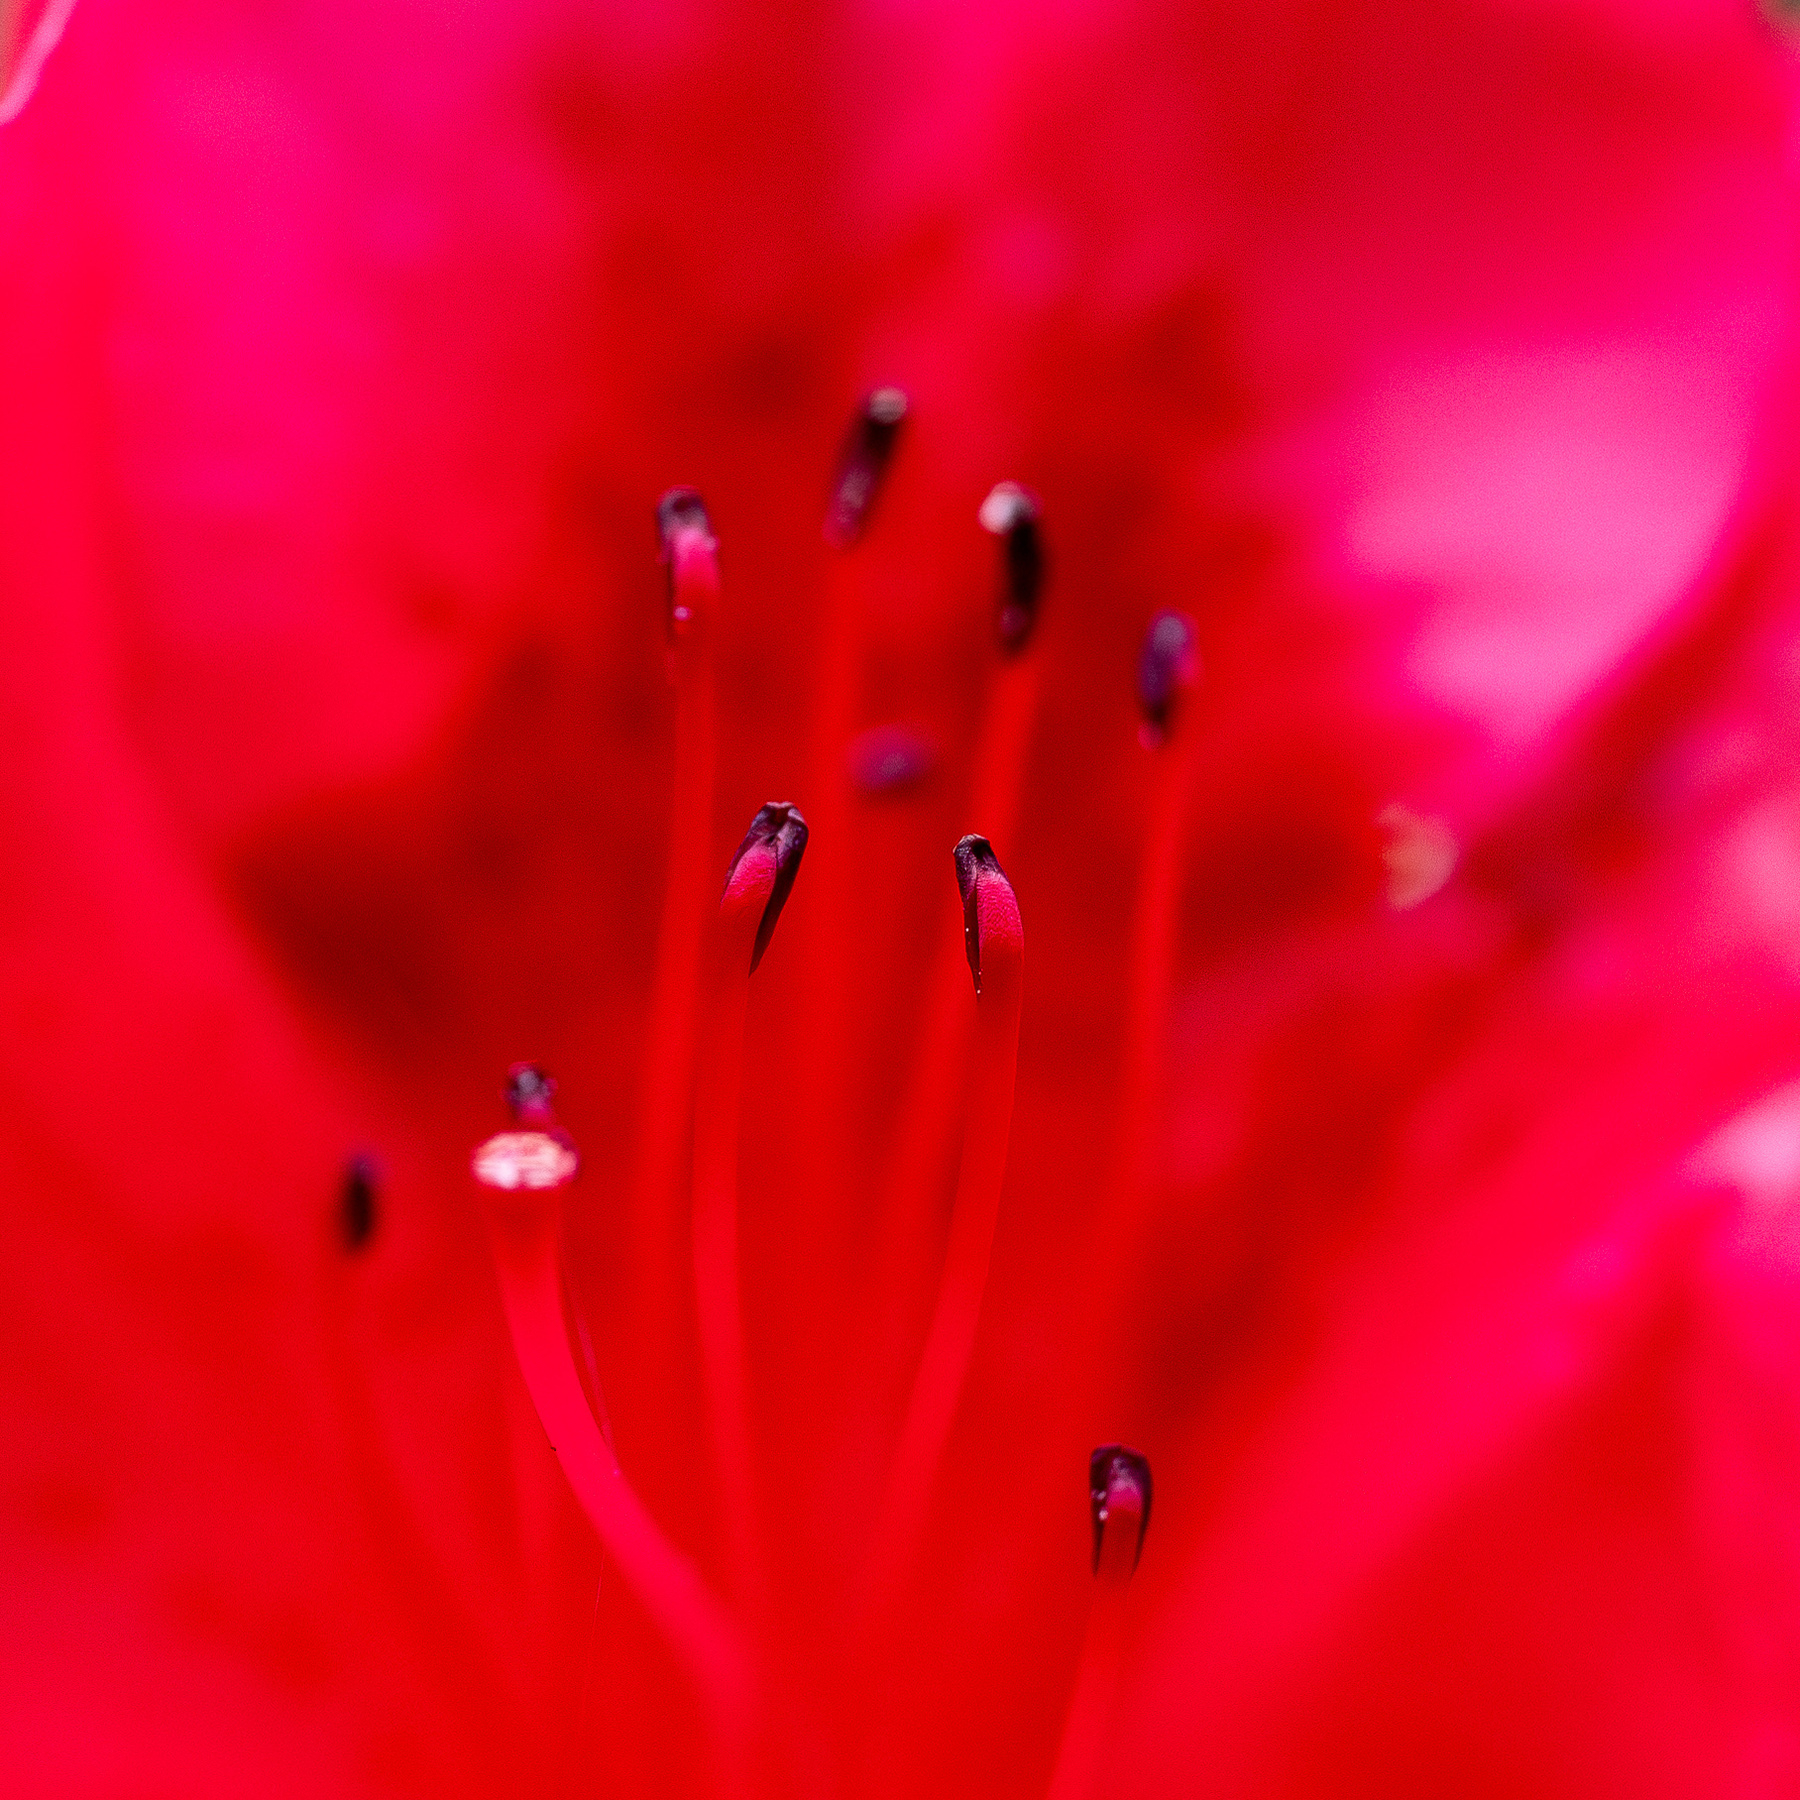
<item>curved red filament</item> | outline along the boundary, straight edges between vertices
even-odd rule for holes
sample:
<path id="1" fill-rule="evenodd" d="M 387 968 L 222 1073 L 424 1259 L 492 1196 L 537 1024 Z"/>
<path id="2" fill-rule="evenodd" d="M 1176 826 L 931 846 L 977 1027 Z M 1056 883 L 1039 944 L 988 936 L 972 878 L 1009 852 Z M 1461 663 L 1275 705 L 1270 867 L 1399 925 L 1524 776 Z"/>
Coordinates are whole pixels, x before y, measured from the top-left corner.
<path id="1" fill-rule="evenodd" d="M 553 1192 L 492 1194 L 486 1210 L 503 1304 L 519 1364 L 536 1410 L 574 1492 L 620 1575 L 684 1664 L 712 1710 L 722 1741 L 734 1742 L 742 1731 L 747 1701 L 746 1661 L 734 1626 L 702 1582 L 692 1563 L 665 1538 L 626 1480 L 606 1444 L 584 1392 L 571 1351 L 564 1314 L 559 1235 L 560 1207 Z"/>

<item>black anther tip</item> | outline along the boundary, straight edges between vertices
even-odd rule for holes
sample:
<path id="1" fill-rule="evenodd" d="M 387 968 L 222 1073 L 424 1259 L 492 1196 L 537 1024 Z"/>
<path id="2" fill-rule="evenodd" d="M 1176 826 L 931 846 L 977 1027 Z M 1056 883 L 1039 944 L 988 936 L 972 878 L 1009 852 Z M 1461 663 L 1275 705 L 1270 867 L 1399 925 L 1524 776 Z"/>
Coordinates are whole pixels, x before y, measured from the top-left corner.
<path id="1" fill-rule="evenodd" d="M 866 530 L 908 410 L 907 396 L 897 387 L 884 387 L 869 394 L 860 407 L 843 444 L 827 510 L 824 535 L 833 547 L 842 550 L 853 546 Z"/>
<path id="2" fill-rule="evenodd" d="M 556 1090 L 556 1083 L 539 1065 L 523 1062 L 512 1066 L 508 1074 L 506 1093 L 509 1106 L 516 1116 L 528 1109 L 548 1105 Z"/>
<path id="3" fill-rule="evenodd" d="M 366 1249 L 373 1237 L 378 1223 L 377 1204 L 377 1169 L 373 1159 L 365 1154 L 358 1154 L 346 1165 L 339 1197 L 338 1222 L 343 1243 L 348 1251 L 356 1253 Z"/>
<path id="4" fill-rule="evenodd" d="M 983 527 L 1001 540 L 1001 576 L 996 628 L 1001 650 L 1008 656 L 1017 655 L 1027 644 L 1034 631 L 1047 570 L 1047 560 L 1037 502 L 1015 482 L 1001 482 L 990 492 L 979 513 Z"/>
<path id="5" fill-rule="evenodd" d="M 1176 702 L 1198 673 L 1198 639 L 1194 621 L 1186 613 L 1172 610 L 1159 613 L 1151 622 L 1140 652 L 1137 671 L 1137 700 L 1150 739 L 1159 742 L 1166 736 Z"/>
<path id="6" fill-rule="evenodd" d="M 988 872 L 1005 877 L 989 840 L 978 834 L 969 834 L 959 840 L 954 849 L 956 873 L 964 911 L 965 949 L 977 996 L 981 993 L 978 877 Z"/>
<path id="7" fill-rule="evenodd" d="M 1110 1502 L 1115 1489 L 1128 1486 L 1140 1496 L 1139 1520 L 1132 1564 L 1134 1572 L 1139 1562 L 1150 1519 L 1152 1499 L 1152 1481 L 1149 1463 L 1142 1454 L 1122 1445 L 1101 1446 L 1091 1453 L 1089 1469 L 1089 1489 L 1093 1528 L 1093 1568 L 1098 1573 Z"/>
<path id="8" fill-rule="evenodd" d="M 766 803 L 758 812 L 729 865 L 725 883 L 727 890 L 742 858 L 755 847 L 763 844 L 773 848 L 777 866 L 774 881 L 761 918 L 752 951 L 749 972 L 754 974 L 772 938 L 776 923 L 794 884 L 807 843 L 808 827 L 798 808 L 789 802 Z"/>

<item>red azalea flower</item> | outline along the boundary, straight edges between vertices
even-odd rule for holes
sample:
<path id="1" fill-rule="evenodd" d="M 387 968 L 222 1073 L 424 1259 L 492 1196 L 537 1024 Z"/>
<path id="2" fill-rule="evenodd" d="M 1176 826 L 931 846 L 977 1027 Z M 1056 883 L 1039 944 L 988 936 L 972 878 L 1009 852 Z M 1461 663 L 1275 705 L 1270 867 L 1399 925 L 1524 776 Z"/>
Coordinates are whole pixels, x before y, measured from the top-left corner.
<path id="1" fill-rule="evenodd" d="M 267 9 L 86 4 L 8 13 L 0 153 L 0 594 L 4 594 L 5 1433 L 0 1763 L 15 1794 L 1782 1794 L 1800 1787 L 1800 1145 L 1795 748 L 1787 51 L 1737 0 L 1051 10 Z M 582 1165 L 572 1186 L 487 1193 L 468 1174 L 520 1058 L 508 1172 Z"/>

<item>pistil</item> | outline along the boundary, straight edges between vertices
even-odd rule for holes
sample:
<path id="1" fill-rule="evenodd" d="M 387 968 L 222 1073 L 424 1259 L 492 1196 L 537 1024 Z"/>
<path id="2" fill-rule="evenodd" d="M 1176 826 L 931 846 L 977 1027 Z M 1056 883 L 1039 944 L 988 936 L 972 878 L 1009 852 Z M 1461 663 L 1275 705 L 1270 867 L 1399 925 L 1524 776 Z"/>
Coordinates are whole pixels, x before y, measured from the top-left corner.
<path id="1" fill-rule="evenodd" d="M 1027 654 L 1035 631 L 1047 566 L 1037 502 L 1018 484 L 1007 480 L 990 491 L 978 514 L 981 527 L 999 540 L 999 581 L 994 623 L 1000 661 L 991 680 L 975 753 L 970 816 L 986 822 L 992 836 L 1007 843 L 1012 836 L 1037 704 L 1040 660 Z M 882 1234 L 876 1291 L 900 1299 L 913 1250 L 933 1215 L 933 1197 L 946 1162 L 967 1060 L 969 1023 L 960 947 L 947 932 L 938 942 L 927 982 L 921 1043 L 900 1113 L 881 1212 Z"/>
<path id="2" fill-rule="evenodd" d="M 1100 1228 L 1110 1246 L 1136 1243 L 1135 1222 L 1142 1205 L 1155 1109 L 1162 1095 L 1183 827 L 1195 760 L 1188 746 L 1172 742 L 1183 704 L 1199 676 L 1196 628 L 1187 614 L 1165 611 L 1152 621 L 1140 656 L 1137 687 L 1141 721 L 1140 740 L 1154 758 L 1148 823 L 1138 875 L 1131 930 L 1112 1187 L 1101 1212 Z"/>

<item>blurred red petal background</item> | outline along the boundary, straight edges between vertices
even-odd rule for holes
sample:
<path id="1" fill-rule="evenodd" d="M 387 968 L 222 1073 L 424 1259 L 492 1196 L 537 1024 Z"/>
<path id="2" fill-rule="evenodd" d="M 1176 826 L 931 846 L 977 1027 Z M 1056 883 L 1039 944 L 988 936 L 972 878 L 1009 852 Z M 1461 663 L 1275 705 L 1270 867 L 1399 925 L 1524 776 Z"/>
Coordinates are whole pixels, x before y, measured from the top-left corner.
<path id="1" fill-rule="evenodd" d="M 902 726 L 939 751 L 927 781 L 857 809 L 833 855 L 855 880 L 857 964 L 823 1043 L 799 975 L 820 915 L 803 877 L 753 996 L 744 1187 L 746 1300 L 786 1651 L 800 1672 L 792 1783 L 810 1792 L 1035 1795 L 1048 1780 L 1088 1602 L 1086 1452 L 1121 1437 L 1150 1454 L 1158 1486 L 1104 1793 L 1777 1795 L 1800 1789 L 1800 1118 L 1800 813 L 1790 397 L 1793 67 L 1783 38 L 1732 0 L 1198 7 L 380 7 L 355 13 L 84 0 L 0 145 L 0 742 L 4 1419 L 0 1760 L 19 1794 L 640 1793 L 703 1790 L 690 1701 L 574 1511 L 514 1369 L 465 1167 L 515 1057 L 545 1060 L 586 1160 L 570 1242 L 626 1467 L 681 1542 L 717 1554 L 680 1317 L 641 1331 L 623 1207 L 660 889 L 671 727 L 651 508 L 674 480 L 705 490 L 725 549 L 719 868 L 756 804 L 817 785 L 806 730 L 829 576 L 818 519 L 844 418 L 873 382 L 907 387 L 910 431 L 868 546 L 858 724 Z M 911 1365 L 832 1353 L 831 1323 L 856 1311 L 928 956 L 958 924 L 949 874 L 988 669 L 993 548 L 974 512 L 1003 476 L 1041 495 L 1054 566 L 1038 645 L 1045 695 L 1010 872 L 1030 942 L 1013 1157 L 981 1340 L 924 1559 L 873 1680 L 843 1651 L 844 1611 Z M 1108 1219 L 1131 901 L 1152 786 L 1131 713 L 1132 658 L 1151 613 L 1174 604 L 1198 620 L 1206 675 L 1171 753 L 1192 759 L 1165 1091 L 1155 1096 L 1148 1205 Z M 1393 801 L 1446 825 L 1461 849 L 1450 884 L 1406 911 L 1385 904 L 1378 814 Z M 826 1069 L 845 1070 L 821 1194 L 778 1151 Z M 366 1150 L 381 1167 L 378 1234 L 351 1257 L 334 1223 L 345 1160 Z M 903 1317 L 914 1355 L 943 1220 L 926 1195 Z M 1098 1242 L 1133 1276 L 1116 1313 L 1091 1282 Z"/>

